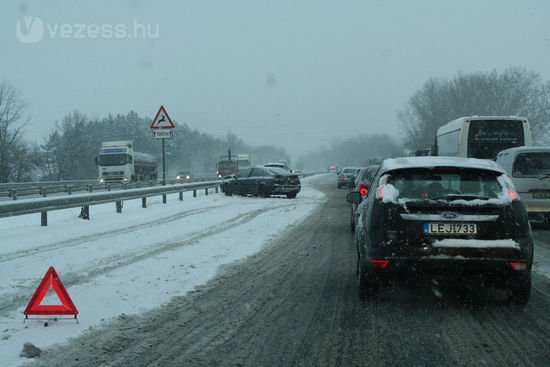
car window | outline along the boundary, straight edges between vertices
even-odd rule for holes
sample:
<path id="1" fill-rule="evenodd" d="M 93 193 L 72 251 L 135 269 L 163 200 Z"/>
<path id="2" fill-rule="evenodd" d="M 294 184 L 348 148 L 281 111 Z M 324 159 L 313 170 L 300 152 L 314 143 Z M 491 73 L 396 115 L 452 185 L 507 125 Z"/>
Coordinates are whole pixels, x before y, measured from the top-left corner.
<path id="1" fill-rule="evenodd" d="M 550 174 L 550 152 L 530 152 L 518 154 L 515 160 L 513 166 L 512 173 L 514 177 L 536 177 L 547 174 Z"/>
<path id="2" fill-rule="evenodd" d="M 287 175 L 290 173 L 284 169 L 281 168 L 271 167 L 267 170 L 273 175 Z"/>
<path id="3" fill-rule="evenodd" d="M 251 169 L 246 169 L 241 171 L 235 175 L 238 178 L 246 178 L 250 175 L 251 171 Z"/>
<path id="4" fill-rule="evenodd" d="M 448 195 L 456 195 L 477 196 L 489 198 L 498 198 L 502 192 L 502 187 L 497 178 L 500 174 L 493 172 L 477 170 L 461 170 L 444 172 L 440 172 L 431 170 L 413 169 L 390 172 L 387 176 L 387 183 L 393 186 L 398 191 L 396 198 L 419 200 L 432 199 L 444 197 Z"/>
<path id="5" fill-rule="evenodd" d="M 250 177 L 261 177 L 265 175 L 265 170 L 262 168 L 253 168 L 251 172 Z"/>

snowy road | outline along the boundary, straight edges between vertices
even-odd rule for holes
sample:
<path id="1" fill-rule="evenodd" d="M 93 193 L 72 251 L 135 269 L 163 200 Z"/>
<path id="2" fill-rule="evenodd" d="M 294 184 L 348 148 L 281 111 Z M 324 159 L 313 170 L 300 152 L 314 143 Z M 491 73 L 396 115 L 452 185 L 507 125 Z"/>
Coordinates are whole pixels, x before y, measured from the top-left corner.
<path id="1" fill-rule="evenodd" d="M 227 197 L 222 194 L 192 198 L 192 193 L 188 192 L 183 202 L 177 200 L 177 194 L 169 195 L 167 204 L 162 204 L 161 198 L 149 199 L 147 209 L 141 208 L 141 200 L 126 201 L 122 214 L 116 214 L 113 203 L 90 208 L 91 221 L 78 219 L 79 209 L 50 212 L 48 227 L 40 227 L 39 214 L 0 219 L 0 311 L 0 359 L 12 366 L 26 361 L 18 356 L 24 342 L 31 342 L 40 347 L 45 347 L 78 335 L 90 327 L 97 327 L 118 316 L 135 314 L 167 303 L 171 298 L 185 294 L 214 276 L 223 266 L 253 255 L 289 228 L 293 227 L 324 200 L 324 194 L 305 186 L 296 200 L 274 197 L 264 200 L 256 198 Z M 54 266 L 79 311 L 80 324 L 69 321 L 60 321 L 45 329 L 39 321 L 29 320 L 24 326 L 22 312 L 49 266 Z M 60 304 L 55 294 L 50 292 L 42 304 Z"/>
<path id="2" fill-rule="evenodd" d="M 89 330 L 71 343 L 46 351 L 40 358 L 43 366 L 239 366 L 490 365 L 546 365 L 550 357 L 546 344 L 550 337 L 550 283 L 549 276 L 550 230 L 534 225 L 536 244 L 534 287 L 531 303 L 524 308 L 509 304 L 501 292 L 493 289 L 443 287 L 436 289 L 423 285 L 401 285 L 385 291 L 378 303 L 365 304 L 358 301 L 354 246 L 349 228 L 349 207 L 344 198 L 347 190 L 336 190 L 336 176 L 327 175 L 307 180 L 306 187 L 296 200 L 212 196 L 179 202 L 172 200 L 165 206 L 155 202 L 147 209 L 125 207 L 124 213 L 117 216 L 109 205 L 105 209 L 105 218 L 93 212 L 91 222 L 74 220 L 74 213 L 59 214 L 58 218 L 50 220 L 52 231 L 36 228 L 36 223 L 9 227 L 1 221 L 3 245 L 0 253 L 2 305 L 0 357 L 16 366 L 24 361 L 17 356 L 25 340 L 43 347 Z M 80 311 L 80 325 L 70 321 L 53 323 L 47 329 L 37 322 L 29 322 L 23 328 L 21 311 L 49 265 L 55 265 Z M 5 245 L 20 238 L 29 238 L 28 242 Z M 127 223 L 124 230 L 116 220 Z M 137 219 L 145 211 L 147 219 Z"/>

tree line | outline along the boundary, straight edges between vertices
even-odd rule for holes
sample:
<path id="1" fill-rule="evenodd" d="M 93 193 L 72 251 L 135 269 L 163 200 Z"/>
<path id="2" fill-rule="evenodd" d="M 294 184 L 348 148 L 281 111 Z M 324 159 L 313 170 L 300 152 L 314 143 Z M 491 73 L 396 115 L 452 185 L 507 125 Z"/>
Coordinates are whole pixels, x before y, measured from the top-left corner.
<path id="1" fill-rule="evenodd" d="M 449 79 L 439 78 L 430 78 L 412 95 L 397 115 L 402 133 L 400 138 L 386 135 L 361 135 L 320 148 L 300 158 L 306 169 L 323 169 L 332 164 L 342 165 L 365 165 L 373 161 L 402 155 L 432 146 L 437 128 L 461 116 L 486 115 L 504 116 L 513 115 L 527 117 L 530 122 L 535 143 L 539 145 L 550 144 L 550 81 L 543 81 L 541 75 L 517 66 L 503 71 L 460 73 Z M 24 102 L 16 88 L 4 81 L 0 85 L 0 182 L 75 179 L 90 179 L 98 176 L 94 158 L 98 153 L 102 141 L 119 140 L 133 140 L 136 151 L 152 153 L 160 159 L 161 154 L 160 143 L 152 138 L 148 127 L 151 119 L 132 112 L 91 120 L 77 110 L 68 114 L 54 127 L 42 144 L 30 143 L 23 138 L 23 130 L 26 123 Z M 176 122 L 177 129 L 173 140 L 167 140 L 167 174 L 188 168 L 197 174 L 213 175 L 218 158 L 230 149 L 234 153 L 250 153 L 255 164 L 290 158 L 284 149 L 272 146 L 252 147 L 230 132 L 223 137 L 216 137 Z"/>
<path id="2" fill-rule="evenodd" d="M 132 111 L 126 114 L 109 115 L 105 118 L 92 120 L 77 111 L 69 113 L 58 123 L 41 144 L 31 143 L 25 140 L 22 133 L 26 122 L 24 118 L 24 103 L 17 90 L 5 81 L 0 86 L 0 182 L 16 182 L 20 181 L 92 179 L 98 177 L 98 169 L 94 162 L 103 141 L 126 140 L 134 140 L 134 150 L 155 155 L 159 164 L 159 172 L 162 173 L 161 162 L 162 151 L 160 140 L 152 138 L 150 128 L 151 118 L 139 115 Z M 290 158 L 285 149 L 267 145 L 252 147 L 230 132 L 222 137 L 216 137 L 192 128 L 185 123 L 174 122 L 176 126 L 174 139 L 166 141 L 166 157 L 167 175 L 174 174 L 180 170 L 190 170 L 196 175 L 214 177 L 216 172 L 216 164 L 221 155 L 227 155 L 229 148 L 234 153 L 250 153 L 256 163 Z"/>
<path id="3" fill-rule="evenodd" d="M 425 148 L 429 148 L 433 145 L 437 129 L 448 122 L 460 117 L 477 115 L 482 116 L 519 116 L 528 118 L 530 123 L 535 144 L 544 145 L 550 143 L 550 81 L 543 81 L 540 74 L 518 67 L 511 67 L 500 73 L 496 71 L 471 73 L 459 73 L 451 79 L 432 78 L 425 82 L 423 86 L 412 95 L 402 110 L 398 111 L 398 116 L 404 136 L 404 146 L 412 151 Z"/>
<path id="4" fill-rule="evenodd" d="M 450 79 L 440 78 L 430 78 L 412 95 L 401 110 L 397 111 L 397 118 L 401 131 L 399 139 L 384 135 L 360 136 L 335 143 L 305 156 L 304 161 L 317 167 L 326 167 L 331 164 L 357 166 L 384 158 L 410 154 L 420 149 L 428 149 L 433 146 L 437 129 L 444 124 L 460 117 L 471 116 L 515 116 L 528 117 L 535 145 L 550 145 L 550 81 L 543 81 L 540 74 L 518 67 L 512 67 L 501 72 L 493 71 L 487 72 L 459 73 Z"/>

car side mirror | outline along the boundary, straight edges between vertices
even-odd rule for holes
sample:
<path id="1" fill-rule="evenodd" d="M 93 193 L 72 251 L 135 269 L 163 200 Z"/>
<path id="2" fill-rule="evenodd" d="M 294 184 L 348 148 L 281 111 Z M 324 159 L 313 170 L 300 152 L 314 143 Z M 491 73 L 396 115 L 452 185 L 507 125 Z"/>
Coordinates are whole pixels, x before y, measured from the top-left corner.
<path id="1" fill-rule="evenodd" d="M 362 198 L 361 194 L 357 191 L 352 191 L 347 194 L 346 200 L 350 203 L 358 204 L 361 202 Z"/>

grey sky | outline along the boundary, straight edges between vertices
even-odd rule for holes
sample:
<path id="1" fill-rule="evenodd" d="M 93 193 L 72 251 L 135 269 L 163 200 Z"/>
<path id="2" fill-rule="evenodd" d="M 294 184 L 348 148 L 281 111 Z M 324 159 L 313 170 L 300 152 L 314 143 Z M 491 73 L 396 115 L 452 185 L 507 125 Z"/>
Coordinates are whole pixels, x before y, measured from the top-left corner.
<path id="1" fill-rule="evenodd" d="M 18 88 L 26 101 L 31 119 L 26 131 L 29 139 L 40 141 L 66 113 L 77 110 L 92 118 L 131 111 L 153 117 L 161 103 L 176 121 L 215 135 L 224 135 L 230 130 L 251 144 L 272 144 L 285 147 L 294 157 L 322 145 L 359 134 L 389 133 L 398 136 L 399 127 L 395 113 L 429 77 L 451 77 L 458 72 L 501 70 L 511 66 L 523 66 L 550 81 L 550 1 L 315 1 L 198 1 L 49 1 L 3 2 L 0 6 L 0 79 L 5 79 Z M 16 34 L 16 22 L 24 23 L 24 16 L 38 17 L 44 24 L 44 36 L 38 43 L 21 43 Z M 136 22 L 139 37 L 121 38 L 99 34 L 94 38 L 86 37 L 90 25 L 110 25 L 124 24 L 131 34 Z M 86 25 L 83 38 L 75 38 L 79 23 Z M 61 36 L 62 24 L 72 24 L 71 29 Z M 48 32 L 57 29 L 53 39 Z"/>

